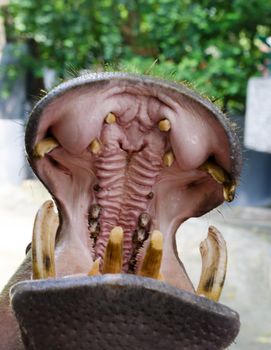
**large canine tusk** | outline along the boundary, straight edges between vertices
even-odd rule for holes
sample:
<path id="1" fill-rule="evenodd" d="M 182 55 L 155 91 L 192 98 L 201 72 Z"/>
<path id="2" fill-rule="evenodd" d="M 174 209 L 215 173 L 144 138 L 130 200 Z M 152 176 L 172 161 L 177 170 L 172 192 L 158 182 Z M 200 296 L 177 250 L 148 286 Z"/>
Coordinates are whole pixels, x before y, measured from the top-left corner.
<path id="1" fill-rule="evenodd" d="M 221 234 L 214 226 L 209 226 L 208 236 L 202 243 L 201 241 L 200 250 L 202 258 L 202 270 L 197 292 L 198 295 L 203 295 L 212 300 L 218 301 L 222 291 L 225 279 L 226 272 L 227 266 L 227 252 L 226 243 Z"/>
<path id="2" fill-rule="evenodd" d="M 33 279 L 45 279 L 51 277 L 55 277 L 55 260 L 54 256 L 55 250 L 55 239 L 57 230 L 59 223 L 58 215 L 54 212 L 54 204 L 52 200 L 47 200 L 41 207 L 37 213 L 35 219 L 33 231 L 32 246 L 32 263 Z"/>

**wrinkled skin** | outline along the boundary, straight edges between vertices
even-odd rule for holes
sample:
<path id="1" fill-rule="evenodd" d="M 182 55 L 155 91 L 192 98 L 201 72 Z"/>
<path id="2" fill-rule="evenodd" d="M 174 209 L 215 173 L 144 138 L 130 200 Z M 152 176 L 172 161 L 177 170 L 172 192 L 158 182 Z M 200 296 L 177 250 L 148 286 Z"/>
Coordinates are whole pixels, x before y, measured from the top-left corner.
<path id="1" fill-rule="evenodd" d="M 101 257 L 101 264 L 111 228 L 118 225 L 124 227 L 123 263 L 122 274 L 124 282 L 133 251 L 132 237 L 137 224 L 137 219 L 143 211 L 151 215 L 151 225 L 150 230 L 159 229 L 163 234 L 164 243 L 161 270 L 165 283 L 172 287 L 194 294 L 195 290 L 183 266 L 176 253 L 175 234 L 177 229 L 186 219 L 203 215 L 224 201 L 222 187 L 207 174 L 198 169 L 205 161 L 211 158 L 233 178 L 237 180 L 240 170 L 240 151 L 238 142 L 229 124 L 222 113 L 208 101 L 200 97 L 181 85 L 146 77 L 115 73 L 89 74 L 60 85 L 38 103 L 30 117 L 26 131 L 26 148 L 30 165 L 52 195 L 57 205 L 61 222 L 57 235 L 57 241 L 55 253 L 57 277 L 78 274 L 87 274 L 97 257 Z M 16 282 L 31 280 L 31 250 L 16 273 L 8 283 L 0 297 L 0 349 L 13 350 L 23 349 L 18 324 L 10 305 L 9 290 Z M 103 208 L 100 218 L 100 232 L 96 244 L 89 237 L 87 212 L 93 203 L 97 203 Z M 34 156 L 34 148 L 37 143 L 48 136 L 56 138 L 60 146 L 41 159 Z M 90 142 L 97 138 L 103 147 L 97 156 L 89 151 Z M 162 118 L 167 118 L 170 122 L 171 128 L 168 133 L 162 132 L 156 126 Z M 171 150 L 175 157 L 172 165 L 165 167 L 162 160 L 164 154 Z M 148 238 L 138 255 L 134 273 L 141 264 L 148 242 Z M 117 116 L 117 123 L 109 124 L 104 122 L 105 116 L 111 112 Z M 202 302 L 199 297 L 196 302 L 200 308 Z M 239 326 L 235 325 L 235 337 Z"/>

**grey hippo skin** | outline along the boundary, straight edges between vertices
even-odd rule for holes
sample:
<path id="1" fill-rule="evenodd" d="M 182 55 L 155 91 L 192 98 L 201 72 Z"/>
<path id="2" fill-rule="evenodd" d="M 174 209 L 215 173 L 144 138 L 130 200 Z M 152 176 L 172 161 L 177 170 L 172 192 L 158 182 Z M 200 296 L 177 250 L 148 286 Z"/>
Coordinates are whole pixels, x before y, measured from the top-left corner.
<path id="1" fill-rule="evenodd" d="M 51 194 L 57 207 L 59 218 L 53 262 L 46 255 L 43 262 L 45 271 L 54 263 L 55 278 L 32 279 L 31 248 L 20 267 L 7 284 L 0 297 L 0 350 L 42 349 L 192 349 L 225 349 L 233 342 L 238 333 L 240 324 L 238 314 L 224 305 L 197 294 L 176 252 L 175 232 L 187 218 L 200 216 L 233 197 L 228 187 L 234 187 L 239 175 L 241 160 L 239 143 L 227 119 L 213 104 L 182 85 L 150 77 L 120 73 L 90 73 L 61 84 L 45 96 L 33 109 L 26 128 L 26 151 L 32 169 Z M 120 273 L 107 273 L 105 260 L 111 229 L 121 226 L 123 234 Z M 163 250 L 159 264 L 159 277 L 150 278 L 142 273 L 146 256 L 154 235 L 155 229 L 162 233 Z M 221 170 L 225 180 L 219 182 L 203 165 L 207 163 Z M 45 140 L 53 140 L 54 147 L 41 151 Z M 100 270 L 91 276 L 87 273 L 95 267 L 94 260 Z M 214 287 L 211 279 L 206 282 L 206 289 Z"/>

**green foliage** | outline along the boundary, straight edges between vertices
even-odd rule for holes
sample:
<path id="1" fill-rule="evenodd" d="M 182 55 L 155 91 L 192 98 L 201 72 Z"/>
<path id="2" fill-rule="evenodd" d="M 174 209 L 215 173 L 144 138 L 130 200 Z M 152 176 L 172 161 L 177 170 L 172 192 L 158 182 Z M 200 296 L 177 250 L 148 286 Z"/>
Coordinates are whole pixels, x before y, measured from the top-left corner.
<path id="1" fill-rule="evenodd" d="M 256 73 L 262 55 L 254 44 L 257 34 L 270 34 L 271 7 L 267 0 L 235 0 L 229 1 L 215 0 L 117 0 L 12 0 L 7 15 L 9 37 L 15 40 L 27 40 L 34 44 L 32 55 L 24 61 L 34 72 L 36 76 L 41 76 L 43 67 L 53 67 L 60 77 L 65 77 L 67 71 L 79 70 L 83 68 L 98 68 L 109 62 L 118 67 L 132 67 L 140 73 L 146 73 L 171 76 L 176 80 L 192 82 L 200 91 L 216 99 L 222 99 L 224 107 L 229 111 L 243 111 L 245 98 L 247 79 Z"/>

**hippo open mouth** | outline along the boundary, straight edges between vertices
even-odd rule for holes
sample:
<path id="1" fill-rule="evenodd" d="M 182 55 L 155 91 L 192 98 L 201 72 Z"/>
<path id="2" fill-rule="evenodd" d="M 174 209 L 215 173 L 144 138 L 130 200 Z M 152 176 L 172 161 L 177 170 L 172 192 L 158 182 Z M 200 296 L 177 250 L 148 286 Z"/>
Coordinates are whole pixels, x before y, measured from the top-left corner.
<path id="1" fill-rule="evenodd" d="M 31 114 L 26 131 L 26 148 L 30 164 L 36 174 L 53 196 L 58 210 L 58 216 L 51 201 L 45 202 L 35 219 L 32 247 L 32 272 L 34 281 L 21 282 L 12 288 L 12 304 L 23 334 L 25 346 L 31 349 L 146 349 L 224 349 L 233 341 L 239 331 L 239 318 L 236 313 L 217 302 L 225 279 L 227 256 L 225 242 L 216 228 L 210 227 L 208 237 L 202 244 L 202 273 L 198 288 L 194 288 L 176 251 L 175 234 L 179 226 L 188 218 L 202 215 L 223 202 L 232 200 L 240 167 L 240 155 L 239 144 L 225 117 L 215 106 L 182 85 L 147 77 L 117 73 L 102 73 L 85 75 L 62 84 L 53 90 L 38 103 Z"/>

